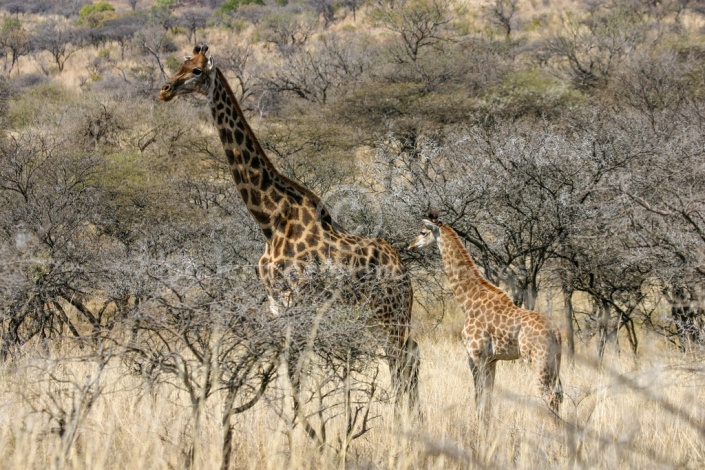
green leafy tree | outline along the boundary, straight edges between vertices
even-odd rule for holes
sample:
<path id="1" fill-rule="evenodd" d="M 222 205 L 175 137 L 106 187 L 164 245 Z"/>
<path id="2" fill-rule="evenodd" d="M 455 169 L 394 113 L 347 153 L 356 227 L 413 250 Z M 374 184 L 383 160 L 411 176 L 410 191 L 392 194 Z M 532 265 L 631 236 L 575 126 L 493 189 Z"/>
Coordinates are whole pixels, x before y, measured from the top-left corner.
<path id="1" fill-rule="evenodd" d="M 107 20 L 114 16 L 115 9 L 109 2 L 96 2 L 98 3 L 84 6 L 79 12 L 79 19 L 76 24 L 87 25 L 93 28 L 99 27 Z"/>
<path id="2" fill-rule="evenodd" d="M 166 30 L 168 30 L 177 25 L 178 19 L 173 14 L 173 12 L 178 5 L 177 0 L 157 0 L 151 10 L 151 15 L 154 20 Z"/>
<path id="3" fill-rule="evenodd" d="M 154 3 L 154 8 L 166 8 L 171 10 L 175 9 L 178 5 L 178 0 L 156 0 L 155 5 Z"/>
<path id="4" fill-rule="evenodd" d="M 221 12 L 231 14 L 237 11 L 240 6 L 251 4 L 261 5 L 265 5 L 265 2 L 262 0 L 226 0 L 220 7 Z"/>

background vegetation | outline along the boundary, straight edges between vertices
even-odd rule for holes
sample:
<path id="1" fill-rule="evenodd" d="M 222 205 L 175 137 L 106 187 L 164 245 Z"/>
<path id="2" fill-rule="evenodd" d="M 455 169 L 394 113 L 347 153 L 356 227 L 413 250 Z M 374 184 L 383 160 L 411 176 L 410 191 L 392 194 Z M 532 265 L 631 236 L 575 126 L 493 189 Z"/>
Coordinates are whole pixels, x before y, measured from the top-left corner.
<path id="1" fill-rule="evenodd" d="M 704 449 L 702 344 L 705 340 L 705 7 L 696 0 L 488 0 L 483 2 L 426 0 L 158 1 L 7 0 L 0 2 L 0 278 L 0 354 L 2 358 L 0 448 L 3 467 L 262 468 L 334 466 L 398 468 L 618 466 L 700 468 Z M 413 329 L 422 346 L 422 422 L 395 420 L 387 399 L 388 380 L 359 312 L 317 310 L 271 319 L 253 268 L 262 251 L 263 238 L 236 194 L 203 99 L 179 99 L 166 105 L 157 101 L 158 89 L 196 43 L 208 43 L 217 66 L 225 73 L 269 155 L 279 169 L 321 195 L 344 227 L 362 234 L 386 238 L 398 248 L 412 272 L 417 296 Z M 404 249 L 430 207 L 458 231 L 487 277 L 510 293 L 517 304 L 549 312 L 561 325 L 569 358 L 562 377 L 567 397 L 560 426 L 547 419 L 527 382 L 525 365 L 506 365 L 497 380 L 502 393 L 491 432 L 483 433 L 474 415 L 469 373 L 457 338 L 462 321 L 446 289 L 437 253 L 408 253 Z M 293 411 L 285 357 L 305 357 L 294 366 L 308 382 L 300 393 L 307 410 Z"/>

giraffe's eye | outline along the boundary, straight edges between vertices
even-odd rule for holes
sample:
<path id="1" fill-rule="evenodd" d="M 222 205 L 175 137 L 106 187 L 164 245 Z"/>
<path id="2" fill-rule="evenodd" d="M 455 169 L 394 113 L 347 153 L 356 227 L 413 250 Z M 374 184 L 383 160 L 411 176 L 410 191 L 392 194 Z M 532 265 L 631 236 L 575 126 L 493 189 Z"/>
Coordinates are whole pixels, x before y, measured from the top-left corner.
<path id="1" fill-rule="evenodd" d="M 199 68 L 195 68 L 192 70 L 192 74 L 196 76 L 200 76 L 202 72 L 203 71 Z"/>

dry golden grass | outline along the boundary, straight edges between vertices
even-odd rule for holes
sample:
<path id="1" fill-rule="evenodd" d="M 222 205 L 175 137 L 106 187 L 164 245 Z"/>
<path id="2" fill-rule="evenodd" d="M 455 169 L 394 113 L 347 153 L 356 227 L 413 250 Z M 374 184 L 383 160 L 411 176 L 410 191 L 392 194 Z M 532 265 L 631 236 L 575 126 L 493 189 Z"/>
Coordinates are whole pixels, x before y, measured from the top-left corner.
<path id="1" fill-rule="evenodd" d="M 421 405 L 423 421 L 395 421 L 391 405 L 378 405 L 374 429 L 351 445 L 346 462 L 349 468 L 568 468 L 701 468 L 705 455 L 705 396 L 701 393 L 705 380 L 702 354 L 686 354 L 663 347 L 659 339 L 650 340 L 639 356 L 609 351 L 601 370 L 590 358 L 593 348 L 580 350 L 573 364 L 566 360 L 561 374 L 565 392 L 561 424 L 553 420 L 540 400 L 527 366 L 519 362 L 499 364 L 491 426 L 485 433 L 476 418 L 470 374 L 461 344 L 441 329 L 422 335 Z M 127 374 L 118 360 L 101 377 L 102 391 L 78 426 L 75 440 L 67 451 L 56 433 L 57 422 L 48 419 L 47 410 L 69 409 L 77 404 L 76 388 L 94 376 L 95 366 L 77 363 L 54 363 L 28 354 L 1 369 L 0 468 L 119 468 L 142 469 L 180 468 L 185 466 L 191 431 L 190 410 L 184 395 L 164 386 L 148 391 L 141 380 Z M 330 468 L 338 465 L 338 457 L 331 451 L 319 452 L 300 429 L 290 430 L 272 411 L 272 406 L 265 401 L 235 418 L 233 467 L 264 469 L 295 468 Z M 216 398 L 205 407 L 200 436 L 202 450 L 196 468 L 218 468 L 221 454 L 220 408 Z M 48 377 L 48 370 L 73 381 L 61 383 Z M 68 355 L 67 349 L 53 353 Z"/>

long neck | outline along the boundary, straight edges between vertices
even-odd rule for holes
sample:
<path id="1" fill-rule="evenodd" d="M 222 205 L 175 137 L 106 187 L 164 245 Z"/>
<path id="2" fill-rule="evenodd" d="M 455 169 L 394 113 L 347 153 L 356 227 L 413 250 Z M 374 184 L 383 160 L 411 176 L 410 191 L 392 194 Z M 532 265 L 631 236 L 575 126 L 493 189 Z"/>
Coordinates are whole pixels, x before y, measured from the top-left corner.
<path id="1" fill-rule="evenodd" d="M 213 118 L 221 140 L 235 183 L 250 213 L 260 226 L 266 238 L 270 239 L 277 228 L 288 216 L 292 206 L 311 206 L 315 207 L 320 204 L 320 199 L 310 191 L 280 174 L 269 160 L 245 118 L 223 74 L 216 68 L 213 86 L 211 86 L 208 100 Z"/>
<path id="2" fill-rule="evenodd" d="M 475 298 L 481 291 L 490 292 L 502 296 L 506 296 L 502 291 L 485 279 L 473 261 L 469 253 L 465 248 L 457 233 L 448 225 L 442 225 L 440 228 L 440 234 L 437 241 L 444 266 L 451 288 L 456 296 L 470 292 L 470 298 Z"/>

